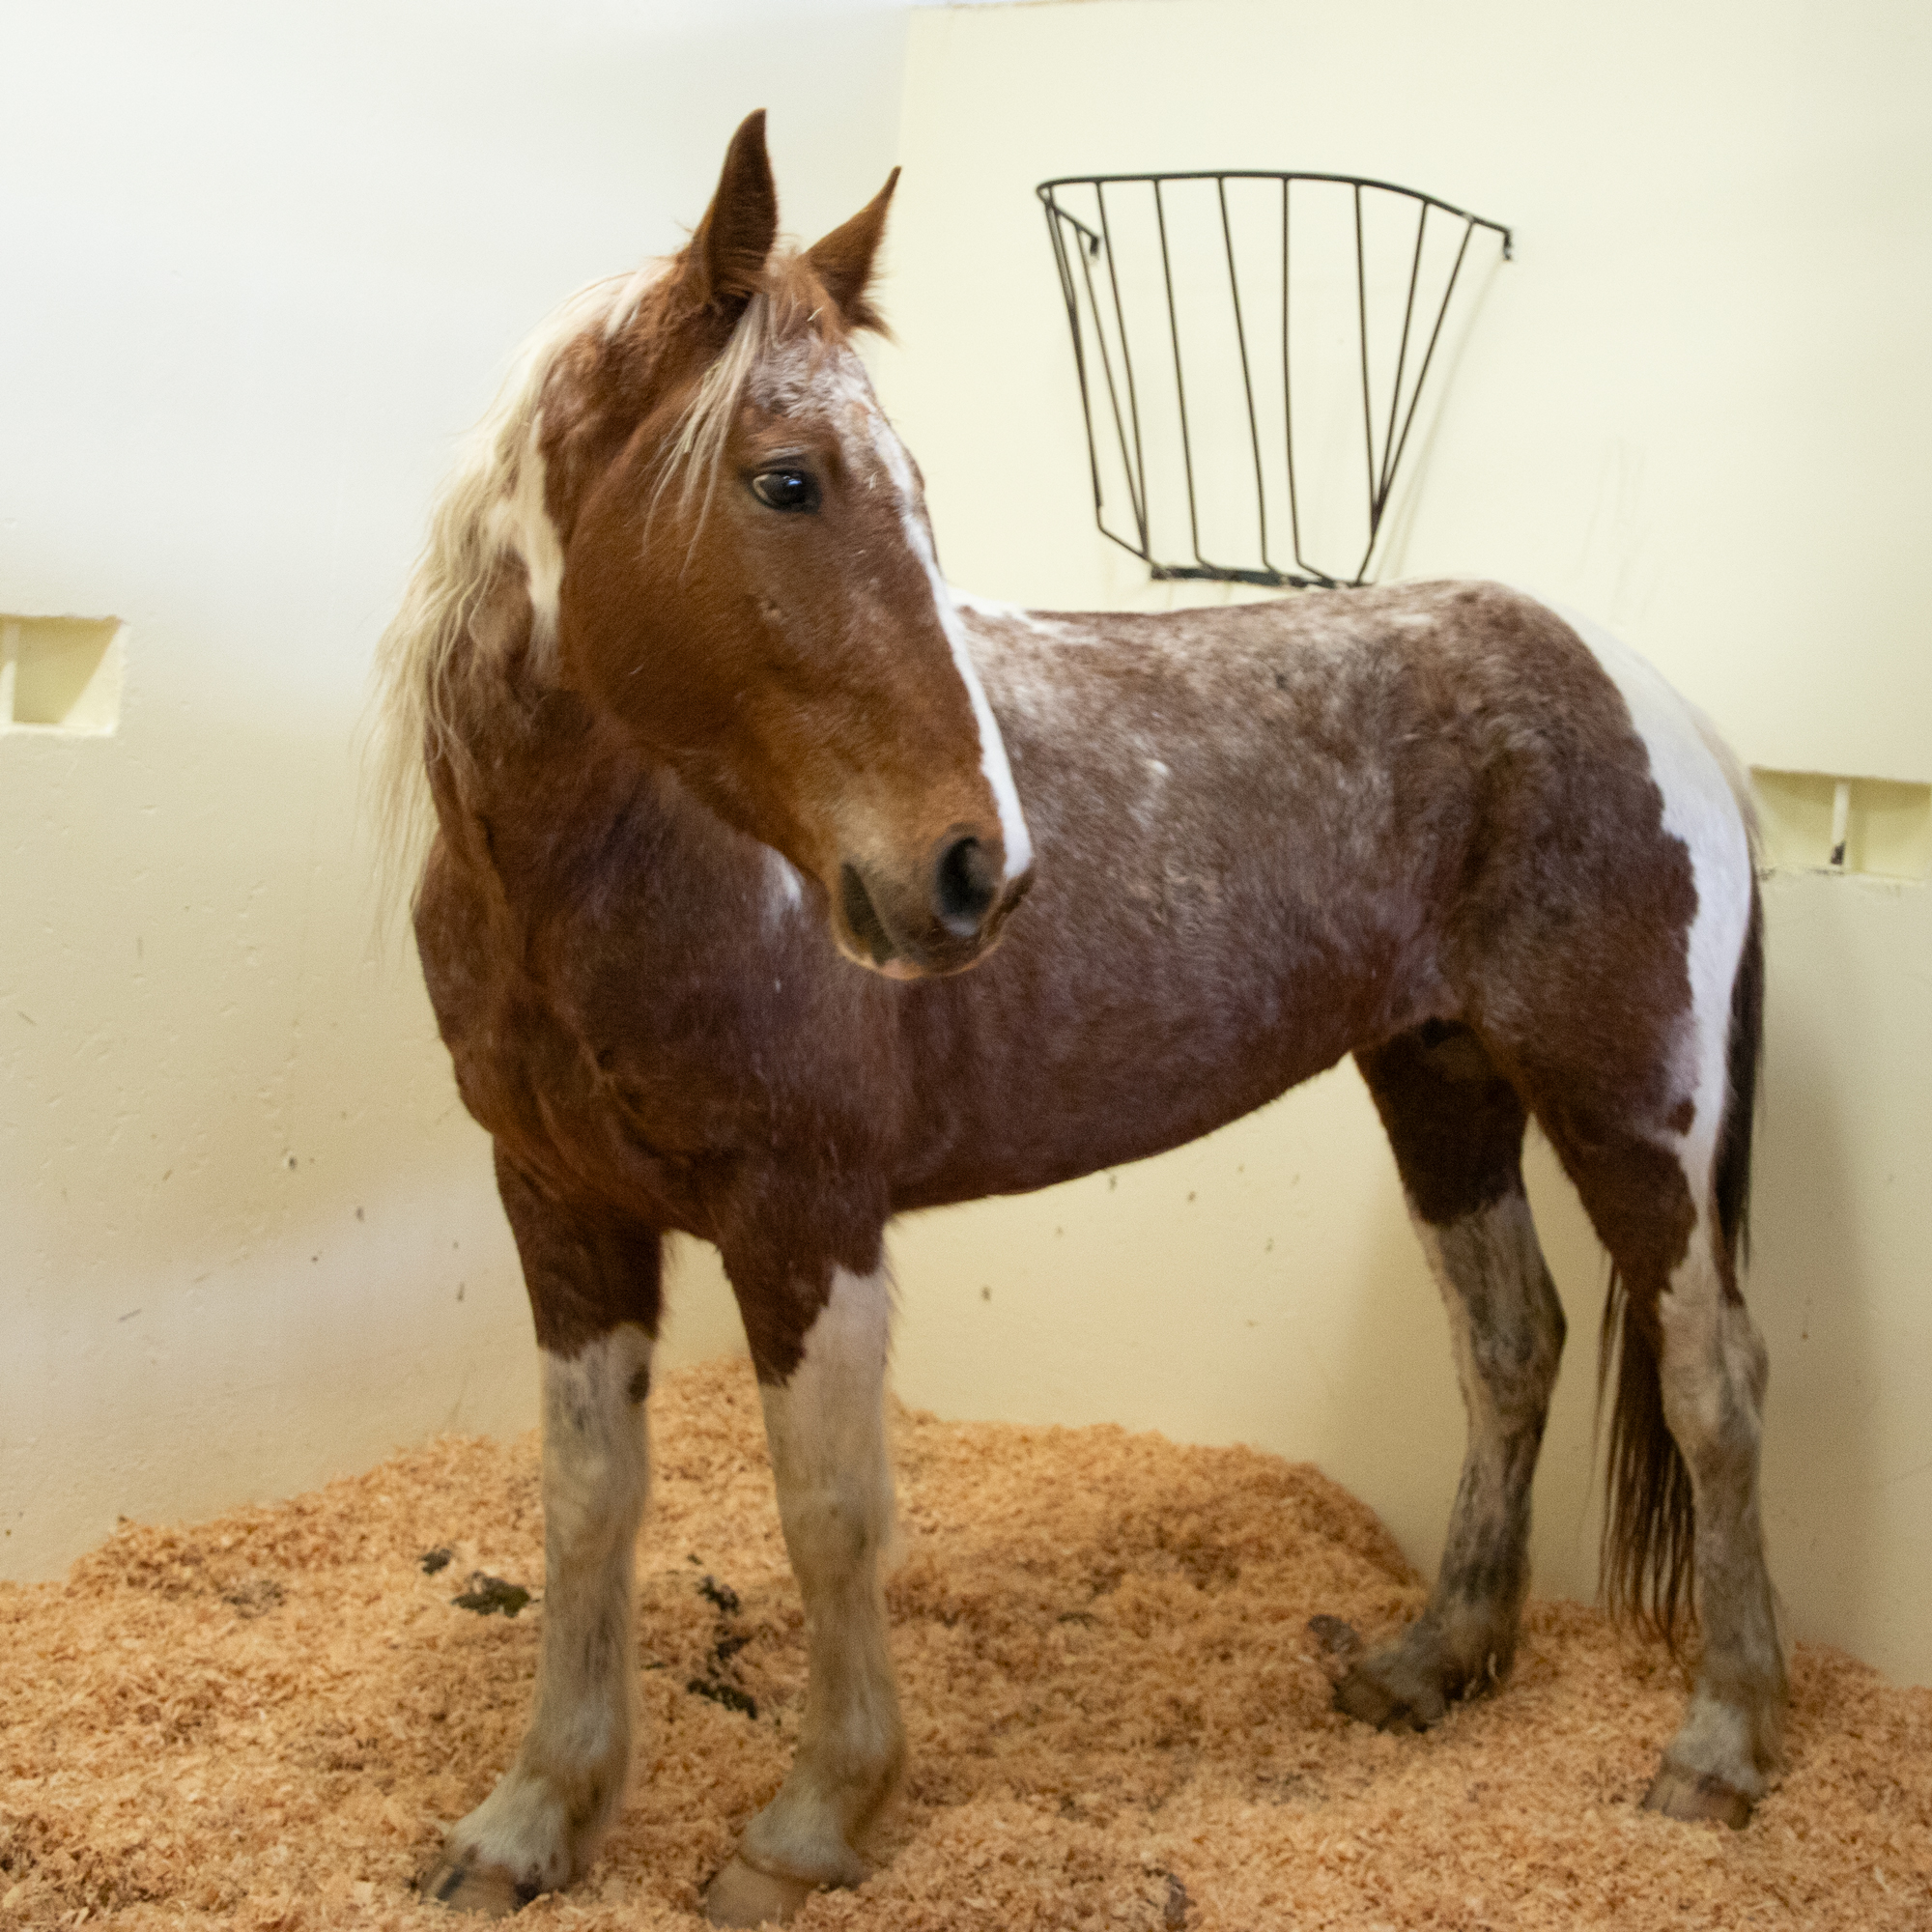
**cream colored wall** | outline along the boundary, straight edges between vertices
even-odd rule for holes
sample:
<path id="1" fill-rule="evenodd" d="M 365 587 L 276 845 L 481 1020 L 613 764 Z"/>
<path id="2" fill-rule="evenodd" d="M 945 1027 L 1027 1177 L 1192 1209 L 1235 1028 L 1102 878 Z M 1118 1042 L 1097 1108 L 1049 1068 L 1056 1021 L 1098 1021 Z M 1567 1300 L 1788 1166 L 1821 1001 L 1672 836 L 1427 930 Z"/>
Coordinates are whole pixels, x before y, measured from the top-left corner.
<path id="1" fill-rule="evenodd" d="M 311 1485 L 440 1429 L 514 1430 L 534 1420 L 534 1350 L 483 1138 L 461 1112 L 411 957 L 372 962 L 351 746 L 374 639 L 397 600 L 439 476 L 525 331 L 576 285 L 674 245 L 702 210 L 732 127 L 764 103 L 788 222 L 816 234 L 868 199 L 894 160 L 905 23 L 895 11 L 855 4 L 129 4 L 0 9 L 8 162 L 0 172 L 0 614 L 118 616 L 126 622 L 123 717 L 113 736 L 0 734 L 0 1577 L 48 1576 L 126 1514 L 175 1519 Z M 715 1294 L 672 1327 L 686 1353 L 735 1344 Z"/>
<path id="2" fill-rule="evenodd" d="M 1519 258 L 1489 276 L 1404 523 L 1401 573 L 1472 572 L 1521 581 L 1611 621 L 1710 711 L 1753 764 L 1922 782 L 1932 778 L 1932 673 L 1918 538 L 1932 509 L 1919 457 L 1932 428 L 1932 384 L 1920 351 L 1932 314 L 1932 156 L 1921 136 L 1932 76 L 1932 15 L 1905 0 L 1823 14 L 1795 0 L 1692 9 L 1280 5 L 1103 1 L 917 15 L 909 50 L 885 395 L 922 464 L 948 573 L 980 592 L 1039 605 L 1151 607 L 1174 595 L 1094 532 L 1071 355 L 1034 184 L 1052 175 L 1217 166 L 1350 170 L 1414 185 L 1516 226 Z M 1463 1433 L 1442 1315 L 1407 1228 L 1389 1157 L 1358 1078 L 1346 1066 L 1223 1135 L 1154 1162 L 1030 1198 L 919 1218 L 899 1233 L 898 1387 L 949 1414 L 1151 1425 L 1187 1440 L 1245 1440 L 1316 1461 L 1380 1510 L 1419 1564 L 1436 1560 Z M 1767 883 L 1771 983 L 1750 1295 L 1773 1350 L 1765 1476 L 1772 1558 L 1795 1634 L 1836 1640 L 1903 1680 L 1932 1681 L 1932 911 L 1925 887 L 1803 873 Z M 1540 1146 L 1530 1155 L 1532 1197 L 1572 1322 L 1570 1356 L 1538 1483 L 1535 1555 L 1540 1589 L 1589 1597 L 1596 1581 L 1590 1403 L 1603 1261 L 1568 1187 Z"/>

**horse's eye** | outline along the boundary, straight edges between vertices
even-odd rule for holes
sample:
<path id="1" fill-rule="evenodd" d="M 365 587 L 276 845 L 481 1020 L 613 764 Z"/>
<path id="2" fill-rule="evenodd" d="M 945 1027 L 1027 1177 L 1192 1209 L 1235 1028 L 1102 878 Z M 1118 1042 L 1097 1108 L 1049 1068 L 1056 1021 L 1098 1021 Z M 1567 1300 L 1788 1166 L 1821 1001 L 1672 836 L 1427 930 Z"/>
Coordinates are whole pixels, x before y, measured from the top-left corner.
<path id="1" fill-rule="evenodd" d="M 754 474 L 751 479 L 751 489 L 766 506 L 781 511 L 813 511 L 819 507 L 820 496 L 816 481 L 809 472 L 795 469 L 777 469 Z"/>

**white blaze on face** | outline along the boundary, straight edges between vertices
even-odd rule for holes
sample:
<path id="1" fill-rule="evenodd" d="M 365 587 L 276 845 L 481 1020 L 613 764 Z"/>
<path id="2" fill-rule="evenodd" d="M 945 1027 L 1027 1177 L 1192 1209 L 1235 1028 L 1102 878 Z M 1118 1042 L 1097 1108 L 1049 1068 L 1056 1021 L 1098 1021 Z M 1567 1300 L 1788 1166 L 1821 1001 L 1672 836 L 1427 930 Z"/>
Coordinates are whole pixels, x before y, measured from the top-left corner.
<path id="1" fill-rule="evenodd" d="M 910 458 L 878 407 L 858 357 L 848 352 L 835 362 L 835 381 L 851 408 L 862 417 L 869 445 L 896 496 L 900 520 L 909 546 L 927 575 L 937 616 L 969 698 L 980 741 L 982 770 L 997 805 L 1005 852 L 1005 883 L 1018 878 L 1033 866 L 1034 853 L 1000 728 L 985 696 L 951 589 L 941 575 L 925 523 L 920 512 Z"/>

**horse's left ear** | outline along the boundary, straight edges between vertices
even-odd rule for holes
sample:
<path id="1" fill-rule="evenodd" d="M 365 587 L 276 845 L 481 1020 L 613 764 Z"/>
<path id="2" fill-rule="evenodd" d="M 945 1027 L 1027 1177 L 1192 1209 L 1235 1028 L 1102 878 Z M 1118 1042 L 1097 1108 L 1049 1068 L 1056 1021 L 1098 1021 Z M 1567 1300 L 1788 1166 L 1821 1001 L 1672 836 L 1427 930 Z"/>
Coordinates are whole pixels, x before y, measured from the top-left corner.
<path id="1" fill-rule="evenodd" d="M 812 245 L 805 257 L 840 311 L 848 327 L 886 331 L 883 319 L 867 296 L 876 255 L 883 236 L 887 214 L 900 170 L 895 166 L 882 190 L 855 215 Z"/>

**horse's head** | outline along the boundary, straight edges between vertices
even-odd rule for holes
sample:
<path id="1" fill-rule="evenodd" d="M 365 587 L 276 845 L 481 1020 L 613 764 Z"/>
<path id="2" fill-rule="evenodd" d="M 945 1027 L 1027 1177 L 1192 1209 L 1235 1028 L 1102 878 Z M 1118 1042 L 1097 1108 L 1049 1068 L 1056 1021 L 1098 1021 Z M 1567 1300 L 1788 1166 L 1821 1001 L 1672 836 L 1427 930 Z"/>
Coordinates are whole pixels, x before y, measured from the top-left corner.
<path id="1" fill-rule="evenodd" d="M 1033 854 L 1003 744 L 939 571 L 917 470 L 880 409 L 851 337 L 879 324 L 867 294 L 894 181 L 860 213 L 802 254 L 774 249 L 778 207 L 758 113 L 736 132 L 715 198 L 688 246 L 656 280 L 642 280 L 559 356 L 532 442 L 544 459 L 535 483 L 556 533 L 554 588 L 559 671 L 726 820 L 769 845 L 825 889 L 835 938 L 848 956 L 900 978 L 959 969 L 980 957 L 1030 880 Z"/>

